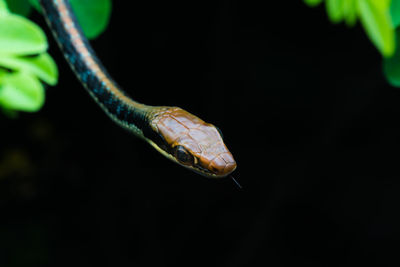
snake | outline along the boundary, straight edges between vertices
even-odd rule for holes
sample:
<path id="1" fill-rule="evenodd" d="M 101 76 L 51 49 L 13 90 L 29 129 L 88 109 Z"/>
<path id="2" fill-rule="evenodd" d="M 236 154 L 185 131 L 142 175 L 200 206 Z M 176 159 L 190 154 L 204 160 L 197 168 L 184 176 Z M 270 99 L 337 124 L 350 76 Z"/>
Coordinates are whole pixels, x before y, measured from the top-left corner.
<path id="1" fill-rule="evenodd" d="M 223 140 L 222 134 L 218 128 L 212 124 L 207 123 L 198 117 L 181 108 L 173 106 L 153 106 L 140 103 L 132 99 L 112 78 L 97 56 L 83 32 L 74 13 L 69 0 L 39 0 L 46 21 L 67 62 L 88 93 L 108 116 L 120 126 L 148 143 L 164 156 L 176 163 L 208 178 L 220 178 L 228 176 L 236 169 L 237 165 L 233 155 L 228 149 Z"/>

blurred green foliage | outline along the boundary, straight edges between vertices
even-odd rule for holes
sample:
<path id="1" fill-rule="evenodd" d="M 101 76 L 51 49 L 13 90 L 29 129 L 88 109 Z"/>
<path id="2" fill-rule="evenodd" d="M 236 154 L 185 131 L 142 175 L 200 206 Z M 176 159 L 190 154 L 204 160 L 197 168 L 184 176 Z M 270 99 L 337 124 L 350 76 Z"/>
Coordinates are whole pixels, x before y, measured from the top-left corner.
<path id="1" fill-rule="evenodd" d="M 48 45 L 47 38 L 41 28 L 27 18 L 34 8 L 40 12 L 40 6 L 38 0 L 0 0 L 0 107 L 7 115 L 15 115 L 17 111 L 34 112 L 39 110 L 43 106 L 45 97 L 44 88 L 42 82 L 52 85 L 56 85 L 58 80 L 58 74 L 57 65 L 47 52 Z M 106 28 L 108 24 L 111 12 L 111 0 L 70 0 L 72 7 L 83 30 L 86 36 L 91 39 L 95 38 L 101 34 Z"/>
<path id="2" fill-rule="evenodd" d="M 400 40 L 400 31 L 398 28 L 400 25 L 400 0 L 303 0 L 308 5 L 313 7 L 324 2 L 327 14 L 332 23 L 338 23 L 343 21 L 349 26 L 354 26 L 358 18 L 359 19 L 366 33 L 371 41 L 383 56 L 383 68 L 385 76 L 389 83 L 394 86 L 400 87 L 400 46 L 398 40 Z"/>
<path id="3" fill-rule="evenodd" d="M 111 0 L 70 0 L 73 9 L 77 17 L 77 19 L 82 28 L 83 31 L 87 38 L 93 39 L 99 36 L 106 28 L 109 22 L 111 11 Z"/>
<path id="4" fill-rule="evenodd" d="M 391 85 L 396 87 L 400 87 L 400 30 L 400 0 L 392 0 L 390 11 L 393 25 L 396 30 L 396 41 L 397 39 L 395 54 L 391 57 L 384 59 L 383 66 L 385 76 Z"/>
<path id="5" fill-rule="evenodd" d="M 20 111 L 33 112 L 39 110 L 42 106 L 44 102 L 44 88 L 39 79 L 53 85 L 57 84 L 58 74 L 56 65 L 52 58 L 46 52 L 48 46 L 46 37 L 43 31 L 35 24 L 26 18 L 16 14 L 10 13 L 4 0 L 0 0 L 0 102 L 0 106 L 9 112 Z"/>
<path id="6" fill-rule="evenodd" d="M 31 10 L 31 3 L 30 5 L 29 1 L 23 0 L 6 0 L 8 7 L 8 8 L 10 11 L 10 12 L 24 16 L 28 16 Z"/>
<path id="7" fill-rule="evenodd" d="M 111 0 L 69 0 L 73 10 L 82 29 L 85 35 L 89 39 L 93 39 L 99 36 L 106 28 L 109 22 L 111 11 Z M 33 7 L 37 9 L 40 13 L 42 11 L 39 4 L 39 0 L 17 0 L 20 2 L 31 2 Z M 23 10 L 25 4 L 21 4 L 20 10 Z M 16 1 L 14 0 L 7 0 L 10 1 Z"/>
<path id="8" fill-rule="evenodd" d="M 317 5 L 321 3 L 323 0 L 304 0 L 304 2 L 310 6 L 312 6 L 312 7 Z"/>
<path id="9" fill-rule="evenodd" d="M 394 55 L 393 56 L 388 58 L 384 58 L 383 63 L 383 70 L 386 78 L 391 85 L 396 87 L 400 87 L 400 52 L 399 41 L 396 46 L 396 50 Z M 400 28 L 396 28 L 396 39 L 400 41 Z"/>
<path id="10" fill-rule="evenodd" d="M 335 23 L 339 23 L 343 21 L 349 26 L 354 26 L 358 18 L 359 19 L 367 34 L 370 39 L 384 57 L 390 57 L 394 54 L 395 48 L 395 32 L 392 21 L 391 0 L 325 0 L 326 11 L 331 22 Z M 323 0 L 304 0 L 305 3 L 313 7 L 323 2 Z"/>

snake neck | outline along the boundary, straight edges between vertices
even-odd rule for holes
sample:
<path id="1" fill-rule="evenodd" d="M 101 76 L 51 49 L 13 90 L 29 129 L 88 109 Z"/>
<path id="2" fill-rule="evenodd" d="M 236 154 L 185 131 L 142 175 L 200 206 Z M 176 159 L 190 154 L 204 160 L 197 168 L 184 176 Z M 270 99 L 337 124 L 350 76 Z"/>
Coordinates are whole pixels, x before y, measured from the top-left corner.
<path id="1" fill-rule="evenodd" d="M 141 137 L 143 137 L 143 132 L 148 132 L 149 122 L 149 111 L 151 107 L 137 102 L 130 98 L 117 84 L 108 73 L 96 55 L 82 31 L 72 11 L 68 0 L 40 0 L 41 5 L 46 19 L 66 59 L 74 72 L 91 96 L 105 112 L 105 113 L 117 123 Z"/>

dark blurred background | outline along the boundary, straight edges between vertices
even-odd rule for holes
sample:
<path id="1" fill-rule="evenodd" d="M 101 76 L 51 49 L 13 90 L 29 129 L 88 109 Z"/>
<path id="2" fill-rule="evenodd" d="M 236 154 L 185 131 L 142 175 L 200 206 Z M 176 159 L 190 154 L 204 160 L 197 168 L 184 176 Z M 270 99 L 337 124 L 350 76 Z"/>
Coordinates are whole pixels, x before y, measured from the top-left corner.
<path id="1" fill-rule="evenodd" d="M 342 24 L 333 25 L 328 21 L 324 6 L 312 10 L 299 1 L 217 1 L 114 1 L 112 17 L 108 30 L 92 44 L 108 70 L 125 90 L 137 100 L 146 104 L 180 106 L 222 129 L 227 144 L 238 162 L 238 168 L 234 175 L 244 187 L 240 191 L 230 179 L 216 180 L 206 179 L 167 160 L 143 142 L 121 129 L 108 119 L 84 90 L 68 67 L 39 14 L 32 17 L 45 29 L 50 39 L 50 51 L 59 64 L 60 74 L 59 86 L 48 88 L 46 106 L 37 114 L 22 114 L 15 120 L 0 116 L 0 266 L 230 266 L 353 266 L 358 265 L 399 266 L 400 221 L 399 217 L 400 191 L 399 153 L 400 149 L 400 91 L 387 84 L 382 74 L 381 58 L 359 25 L 351 29 Z"/>

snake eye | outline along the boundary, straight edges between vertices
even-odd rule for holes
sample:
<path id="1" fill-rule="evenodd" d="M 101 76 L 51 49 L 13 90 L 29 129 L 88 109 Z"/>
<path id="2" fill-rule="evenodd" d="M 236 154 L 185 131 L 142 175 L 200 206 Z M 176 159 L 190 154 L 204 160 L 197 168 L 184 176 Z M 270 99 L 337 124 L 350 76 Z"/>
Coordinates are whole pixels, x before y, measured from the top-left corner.
<path id="1" fill-rule="evenodd" d="M 192 164 L 194 160 L 192 155 L 187 151 L 187 149 L 182 146 L 179 145 L 175 147 L 175 156 L 178 160 L 180 162 L 183 164 L 187 165 Z"/>

